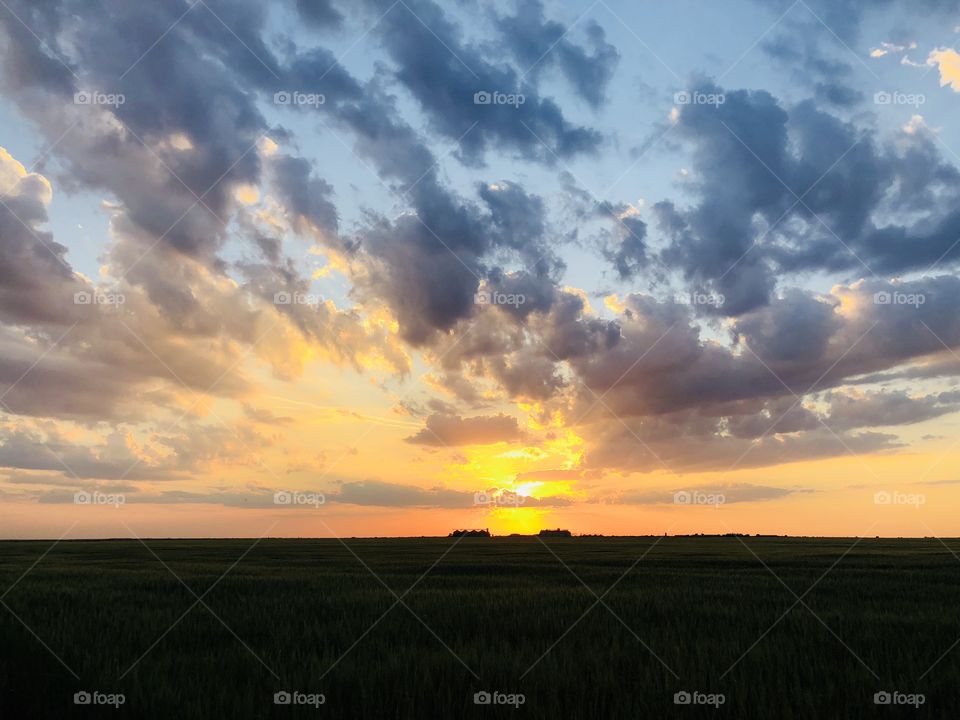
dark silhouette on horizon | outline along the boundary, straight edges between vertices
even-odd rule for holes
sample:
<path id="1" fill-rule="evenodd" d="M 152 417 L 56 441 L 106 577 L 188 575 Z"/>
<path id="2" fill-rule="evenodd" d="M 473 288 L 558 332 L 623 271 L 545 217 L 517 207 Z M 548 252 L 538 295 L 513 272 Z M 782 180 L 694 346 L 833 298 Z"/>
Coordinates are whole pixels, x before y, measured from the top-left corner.
<path id="1" fill-rule="evenodd" d="M 491 537 L 490 533 L 488 529 L 479 530 L 475 529 L 456 529 L 449 534 L 448 537 Z"/>

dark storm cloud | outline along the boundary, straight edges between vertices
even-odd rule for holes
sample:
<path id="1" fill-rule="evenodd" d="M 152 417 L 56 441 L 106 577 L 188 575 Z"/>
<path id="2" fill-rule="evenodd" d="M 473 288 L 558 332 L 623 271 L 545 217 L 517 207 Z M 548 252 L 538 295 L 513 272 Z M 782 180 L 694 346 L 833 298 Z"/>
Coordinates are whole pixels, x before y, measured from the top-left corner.
<path id="1" fill-rule="evenodd" d="M 435 131 L 458 142 L 462 156 L 470 162 L 480 162 L 488 149 L 513 151 L 520 156 L 552 163 L 556 156 L 563 158 L 596 150 L 601 140 L 599 132 L 569 123 L 556 101 L 539 96 L 534 85 L 528 82 L 513 68 L 487 59 L 482 49 L 465 40 L 459 29 L 439 6 L 430 0 L 418 0 L 396 6 L 383 17 L 378 28 L 383 44 L 394 63 L 396 77 L 413 95 L 427 114 Z M 506 104 L 494 102 L 476 105 L 474 96 L 476 92 L 524 94 L 524 103 Z M 367 0 L 373 11 L 379 15 L 390 7 L 388 0 Z M 580 67 L 578 57 L 564 63 L 571 67 Z"/>
<path id="2" fill-rule="evenodd" d="M 538 328 L 540 337 L 550 355 L 558 360 L 574 360 L 608 352 L 618 345 L 621 339 L 620 324 L 616 321 L 602 319 L 585 313 L 585 300 L 579 295 L 565 291 L 559 298 L 549 315 L 544 317 Z"/>
<path id="3" fill-rule="evenodd" d="M 259 250 L 264 259 L 268 261 L 275 266 L 280 264 L 282 243 L 278 238 L 266 235 L 258 231 L 253 231 L 252 236 L 253 242 Z"/>
<path id="4" fill-rule="evenodd" d="M 62 59 L 63 82 L 36 73 L 15 51 L 7 50 L 2 78 L 8 92 L 52 141 L 69 131 L 69 141 L 55 147 L 68 172 L 63 182 L 111 191 L 122 204 L 122 222 L 148 247 L 160 242 L 217 267 L 216 253 L 226 240 L 226 222 L 234 205 L 233 194 L 237 185 L 257 185 L 263 172 L 256 143 L 269 129 L 258 107 L 259 97 L 298 90 L 328 95 L 334 115 L 362 94 L 359 84 L 337 65 L 333 56 L 321 47 L 301 54 L 292 48 L 281 63 L 263 42 L 265 8 L 251 2 L 190 5 L 178 2 L 146 7 L 108 0 L 91 3 L 65 0 L 40 6 L 15 1 L 13 10 L 40 37 L 26 36 Z M 298 158 L 277 159 L 275 177 L 293 212 L 310 215 L 327 229 L 335 225 L 335 211 L 323 201 L 330 189 L 318 178 L 307 176 Z M 124 101 L 116 106 L 74 104 L 75 93 L 90 91 L 123 95 Z M 11 49 L 25 42 L 23 27 L 8 15 L 1 19 Z M 57 28 L 70 23 L 69 44 Z M 170 28 L 158 41 L 158 28 Z"/>
<path id="5" fill-rule="evenodd" d="M 499 246 L 511 248 L 520 253 L 533 254 L 545 252 L 542 243 L 546 229 L 545 209 L 543 200 L 538 196 L 527 193 L 524 188 L 516 184 L 503 181 L 499 183 L 487 184 L 478 184 L 477 189 L 478 195 L 487 207 L 496 237 L 494 241 Z M 530 264 L 535 264 L 539 257 L 533 256 Z"/>
<path id="6" fill-rule="evenodd" d="M 746 338 L 751 350 L 766 361 L 779 364 L 794 363 L 801 366 L 822 358 L 830 339 L 841 326 L 842 320 L 835 312 L 835 307 L 827 302 L 812 301 L 809 295 L 794 288 L 773 302 L 773 312 L 761 312 L 745 314 L 736 324 L 736 332 Z M 784 322 L 789 317 L 791 322 Z"/>
<path id="7" fill-rule="evenodd" d="M 6 94 L 45 136 L 61 170 L 57 185 L 110 193 L 111 240 L 104 257 L 126 303 L 119 309 L 73 303 L 74 293 L 97 291 L 65 262 L 64 249 L 40 226 L 47 219 L 40 203 L 22 191 L 38 181 L 35 175 L 22 179 L 0 215 L 0 255 L 5 259 L 0 312 L 6 321 L 40 323 L 31 334 L 42 341 L 32 358 L 47 350 L 44 367 L 33 370 L 6 398 L 16 412 L 57 414 L 64 417 L 129 416 L 144 399 L 140 385 L 151 378 L 234 396 L 248 387 L 241 370 L 234 367 L 244 346 L 252 348 L 285 315 L 308 340 L 329 346 L 335 356 L 351 361 L 368 338 L 355 315 L 329 306 L 279 306 L 273 302 L 276 292 L 307 288 L 307 281 L 284 260 L 279 240 L 245 224 L 266 265 L 233 267 L 251 278 L 246 289 L 227 276 L 231 264 L 221 256 L 231 220 L 241 209 L 233 198 L 238 188 L 261 185 L 266 175 L 258 142 L 268 132 L 283 140 L 287 132 L 269 128 L 257 105 L 279 91 L 301 90 L 328 95 L 325 113 L 341 124 L 361 126 L 358 117 L 383 115 L 383 107 L 360 107 L 357 102 L 377 103 L 322 47 L 301 53 L 290 44 L 280 61 L 262 40 L 266 9 L 252 2 L 137 6 L 109 0 L 89 4 L 65 0 L 41 5 L 16 1 L 1 17 L 4 61 L 0 81 Z M 309 224 L 334 237 L 339 225 L 331 188 L 303 158 L 280 154 L 269 161 L 271 183 L 293 226 Z M 277 374 L 291 376 L 299 363 L 276 341 L 267 352 Z M 124 102 L 113 105 L 75 103 L 75 94 L 89 91 L 124 95 Z M 12 385 L 30 352 L 25 345 L 9 355 L 3 371 Z M 170 393 L 153 390 L 148 402 L 169 403 Z M 76 320 L 77 324 L 54 350 L 55 339 Z M 263 303 L 251 305 L 246 291 L 252 288 Z M 405 365 L 397 353 L 384 347 L 385 355 Z M 7 345 L 25 343 L 11 335 Z"/>
<path id="8" fill-rule="evenodd" d="M 295 215 L 294 227 L 300 219 L 308 221 L 321 230 L 335 235 L 339 224 L 336 207 L 333 202 L 329 199 L 333 192 L 333 187 L 314 173 L 310 162 L 303 158 L 286 155 L 280 155 L 270 159 L 270 167 L 276 189 L 286 209 Z"/>
<path id="9" fill-rule="evenodd" d="M 826 422 L 832 429 L 839 430 L 857 427 L 891 426 L 917 423 L 957 411 L 959 398 L 947 393 L 912 398 L 907 392 L 900 390 L 884 390 L 862 394 L 854 394 L 837 391 L 828 393 L 826 398 L 830 405 Z"/>
<path id="10" fill-rule="evenodd" d="M 117 1 L 10 2 L 38 39 L 3 12 L 2 88 L 51 143 L 70 133 L 54 150 L 64 186 L 110 194 L 112 244 L 105 255 L 130 297 L 121 313 L 73 304 L 72 295 L 94 287 L 66 264 L 65 249 L 47 232 L 41 180 L 24 179 L 0 212 L 0 318 L 11 325 L 0 335 L 0 390 L 15 413 L 76 418 L 133 418 L 144 406 L 177 404 L 155 381 L 242 399 L 253 382 L 231 366 L 277 322 L 357 365 L 358 349 L 372 348 L 402 373 L 408 362 L 384 331 L 365 331 L 359 310 L 339 311 L 329 302 L 276 303 L 277 292 L 309 294 L 310 280 L 284 253 L 281 240 L 250 221 L 242 225 L 258 260 L 227 261 L 228 226 L 241 214 L 235 191 L 248 185 L 272 188 L 288 223 L 342 254 L 351 274 L 353 300 L 390 308 L 404 340 L 433 354 L 471 323 L 471 332 L 441 361 L 436 381 L 466 403 L 483 403 L 482 382 L 512 398 L 555 403 L 574 418 L 599 395 L 624 422 L 596 423 L 603 406 L 584 421 L 590 466 L 654 470 L 659 462 L 636 441 L 639 436 L 673 467 L 718 468 L 748 451 L 750 465 L 897 447 L 892 434 L 852 432 L 880 412 L 895 426 L 951 412 L 954 400 L 887 395 L 831 396 L 824 418 L 794 397 L 926 361 L 925 372 L 954 373 L 937 355 L 960 342 L 954 311 L 960 295 L 957 279 L 949 275 L 896 285 L 873 279 L 845 289 L 852 309 L 839 310 L 839 299 L 789 289 L 793 274 L 824 271 L 869 276 L 953 263 L 960 257 L 960 176 L 922 128 L 892 144 L 818 106 L 851 104 L 842 63 L 819 62 L 815 100 L 788 107 L 765 91 L 725 91 L 706 80 L 695 83 L 698 93 L 725 93 L 722 106 L 683 105 L 675 133 L 693 149 L 693 204 L 660 201 L 650 226 L 614 202 L 582 211 L 619 219 L 602 251 L 621 279 L 637 278 L 654 263 L 726 298 L 718 311 L 731 316 L 732 346 L 702 338 L 688 308 L 635 295 L 615 322 L 591 314 L 582 296 L 561 289 L 560 233 L 544 199 L 512 180 L 454 190 L 444 179 L 431 141 L 400 116 L 409 91 L 435 134 L 458 141 L 462 160 L 475 164 L 496 153 L 547 162 L 598 149 L 600 133 L 571 123 L 554 101 L 538 94 L 536 71 L 525 82 L 504 57 L 520 62 L 560 39 L 538 68 L 558 70 L 589 105 L 600 105 L 618 57 L 597 25 L 585 23 L 590 50 L 577 44 L 534 3 L 499 21 L 503 40 L 487 47 L 466 41 L 448 13 L 428 0 L 396 5 L 370 0 L 367 9 L 386 14 L 378 30 L 392 70 L 361 83 L 321 47 L 303 51 L 289 39 L 268 44 L 266 7 L 249 1 L 139 6 Z M 324 133 L 337 132 L 401 202 L 397 215 L 370 210 L 357 226 L 341 229 L 333 187 L 316 164 L 291 154 L 268 156 L 256 147 L 263 134 L 289 140 L 286 130 L 270 127 L 260 108 L 277 92 L 323 93 L 319 107 L 280 107 L 277 112 L 313 113 Z M 513 417 L 463 418 L 448 408 L 435 408 L 413 443 L 446 436 L 447 444 L 518 439 L 521 431 Z M 123 93 L 127 101 L 115 108 L 73 104 L 73 93 L 86 89 Z M 327 3 L 298 2 L 301 15 L 319 26 L 336 27 L 341 14 Z M 210 445 L 171 439 L 199 463 L 216 457 L 222 437 L 206 432 Z M 518 92 L 527 96 L 523 105 L 474 105 L 474 91 Z M 359 484 L 344 488 L 345 497 L 410 501 L 389 488 Z M 525 298 L 516 305 L 480 307 L 474 299 L 481 288 Z M 268 353 L 276 375 L 293 377 L 297 360 L 272 344 Z M 920 306 L 874 303 L 876 292 L 923 295 Z M 110 476 L 110 462 L 78 452 L 76 463 Z M 808 65 L 814 53 L 784 45 L 783 59 Z M 837 23 L 855 28 L 853 6 L 841 3 Z M 430 491 L 416 503 L 462 502 Z"/>
<path id="11" fill-rule="evenodd" d="M 461 319 L 468 316 L 474 309 L 474 298 L 482 271 L 479 253 L 468 244 L 474 234 L 450 234 L 451 226 L 467 220 L 466 230 L 472 225 L 467 217 L 458 213 L 447 217 L 442 231 L 435 230 L 418 217 L 404 215 L 391 222 L 381 218 L 362 233 L 362 248 L 371 256 L 367 263 L 368 276 L 357 280 L 362 291 L 386 302 L 396 315 L 403 338 L 414 345 L 429 343 L 437 331 L 449 330 Z"/>
<path id="12" fill-rule="evenodd" d="M 227 30 L 202 6 L 193 8 L 167 36 L 137 62 L 138 57 L 156 40 L 156 27 L 170 27 L 189 7 L 180 3 L 145 8 L 106 0 L 96 3 L 64 2 L 46 5 L 42 10 L 32 3 L 14 3 L 13 11 L 40 37 L 32 42 L 41 43 L 68 63 L 76 76 L 63 69 L 71 85 L 45 83 L 14 57 L 4 62 L 4 83 L 21 105 L 54 140 L 76 121 L 69 142 L 58 145 L 58 155 L 64 159 L 73 182 L 114 192 L 135 225 L 184 252 L 207 256 L 224 242 L 221 219 L 227 212 L 234 182 L 256 182 L 259 175 L 257 154 L 249 152 L 265 123 L 235 70 L 244 68 L 252 72 L 250 53 L 235 40 L 225 43 Z M 258 13 L 244 14 L 217 4 L 213 6 L 235 21 L 234 31 L 269 58 L 254 30 L 262 18 Z M 74 94 L 88 91 L 125 95 L 125 101 L 118 106 L 74 105 Z M 160 145 L 176 132 L 188 138 L 196 151 L 185 153 Z M 26 33 L 14 19 L 3 18 L 8 39 Z M 140 140 L 158 146 L 159 159 L 141 144 Z M 58 28 L 70 23 L 69 47 Z M 110 114 L 126 126 L 109 122 Z"/>
<path id="13" fill-rule="evenodd" d="M 957 410 L 957 399 L 950 392 L 918 397 L 887 390 L 861 392 L 833 389 L 911 363 L 937 364 L 960 344 L 960 328 L 951 309 L 960 298 L 960 280 L 948 275 L 909 282 L 862 281 L 823 297 L 795 290 L 742 317 L 733 325 L 734 347 L 703 341 L 687 307 L 635 295 L 628 298 L 626 311 L 618 318 L 616 343 L 598 342 L 603 334 L 586 334 L 591 343 L 573 343 L 565 362 L 576 375 L 572 383 L 560 378 L 537 393 L 510 385 L 509 369 L 519 362 L 534 377 L 548 377 L 558 358 L 525 344 L 487 350 L 501 361 L 485 359 L 486 376 L 496 379 L 506 393 L 534 397 L 548 404 L 572 389 L 576 400 L 572 406 L 558 405 L 586 441 L 585 468 L 651 471 L 665 468 L 681 471 L 752 467 L 809 459 L 893 450 L 903 445 L 894 434 L 860 429 L 901 426 L 931 419 Z M 557 313 L 558 305 L 532 325 L 542 339 L 548 337 L 547 321 Z M 579 315 L 557 325 L 569 338 L 586 319 Z M 912 305 L 886 299 L 896 293 L 901 298 L 923 298 Z M 464 351 L 474 357 L 480 347 Z"/>
<path id="14" fill-rule="evenodd" d="M 548 242 L 543 201 L 512 182 L 477 187 L 483 206 L 458 196 L 440 184 L 430 168 L 406 197 L 415 211 L 390 220 L 375 216 L 359 234 L 358 246 L 365 254 L 356 257 L 365 266 L 367 274 L 356 279 L 361 291 L 385 301 L 396 314 L 404 340 L 419 345 L 431 343 L 437 331 L 446 331 L 476 311 L 475 296 L 483 279 L 488 279 L 492 289 L 523 294 L 531 300 L 512 309 L 521 316 L 550 307 L 558 273 L 563 267 Z M 492 261 L 503 254 L 529 266 L 532 273 L 505 273 Z"/>
<path id="15" fill-rule="evenodd" d="M 862 277 L 878 273 L 897 274 L 938 262 L 945 268 L 960 258 L 960 249 L 955 242 L 960 233 L 960 174 L 936 149 L 934 140 L 921 128 L 885 145 L 869 131 L 821 110 L 810 100 L 787 109 L 766 91 L 725 91 L 707 81 L 696 86 L 696 92 L 725 96 L 722 105 L 688 104 L 679 109 L 675 134 L 690 141 L 694 148 L 694 187 L 698 202 L 685 210 L 666 200 L 654 206 L 660 227 L 668 242 L 659 257 L 666 267 L 681 269 L 687 280 L 704 284 L 727 298 L 720 312 L 736 316 L 766 303 L 779 275 L 804 271 L 850 272 Z M 921 220 L 889 220 L 893 217 L 912 218 L 923 212 Z"/>
<path id="16" fill-rule="evenodd" d="M 615 207 L 609 203 L 601 203 L 598 209 L 598 214 L 607 216 L 614 221 L 612 239 L 600 250 L 605 258 L 612 263 L 619 277 L 624 280 L 632 278 L 648 266 L 649 260 L 647 242 L 647 225 L 639 217 L 627 213 L 628 209 L 625 205 Z"/>
<path id="17" fill-rule="evenodd" d="M 485 276 L 497 282 L 503 275 L 491 258 L 505 254 L 530 266 L 540 279 L 555 274 L 563 267 L 548 243 L 543 201 L 513 182 L 477 185 L 480 203 L 457 194 L 443 183 L 438 174 L 438 160 L 425 142 L 399 115 L 394 102 L 375 81 L 365 86 L 362 96 L 338 103 L 326 103 L 324 107 L 333 114 L 333 120 L 352 134 L 356 153 L 366 162 L 371 163 L 375 172 L 409 210 L 391 219 L 370 211 L 363 226 L 350 238 L 342 238 L 335 243 L 348 251 L 361 270 L 354 279 L 358 295 L 385 303 L 397 317 L 403 338 L 414 345 L 430 344 L 438 331 L 444 332 L 475 311 L 474 295 Z M 303 182 L 291 177 L 291 187 L 297 188 Z M 548 288 L 539 294 L 547 301 L 551 292 Z"/>
<path id="18" fill-rule="evenodd" d="M 471 330 L 460 338 L 453 347 L 443 349 L 442 364 L 444 371 L 442 384 L 463 401 L 473 403 L 477 401 L 476 391 L 471 384 L 471 378 L 491 379 L 512 399 L 547 400 L 557 395 L 568 385 L 560 363 L 576 359 L 586 362 L 589 357 L 603 355 L 620 342 L 620 327 L 617 322 L 599 318 L 587 313 L 584 299 L 578 294 L 564 290 L 557 291 L 549 311 L 528 314 L 523 325 L 504 321 L 505 317 L 516 320 L 519 315 L 494 307 L 486 306 L 471 323 Z"/>
<path id="19" fill-rule="evenodd" d="M 732 327 L 736 344 L 731 349 L 701 340 L 698 327 L 691 323 L 685 307 L 632 295 L 620 323 L 621 341 L 604 352 L 573 358 L 570 364 L 593 393 L 600 394 L 616 387 L 604 400 L 611 412 L 623 417 L 669 414 L 685 409 L 697 409 L 701 413 L 726 403 L 794 396 L 838 386 L 858 376 L 877 372 L 941 353 L 960 344 L 960 328 L 950 307 L 960 298 L 960 278 L 945 276 L 901 283 L 863 281 L 834 296 L 821 297 L 794 291 L 740 318 Z M 884 293 L 923 296 L 921 305 L 887 304 Z M 852 309 L 840 312 L 840 299 Z M 584 403 L 590 406 L 592 394 L 584 394 Z"/>
<path id="20" fill-rule="evenodd" d="M 816 98 L 824 102 L 841 107 L 852 107 L 861 102 L 864 98 L 863 93 L 850 87 L 838 83 L 820 82 L 815 85 L 815 94 Z"/>
<path id="21" fill-rule="evenodd" d="M 568 34 L 571 29 L 561 23 L 546 19 L 543 13 L 543 4 L 538 0 L 518 2 L 516 15 L 499 17 L 497 25 L 509 50 L 524 73 L 536 74 L 549 67 L 558 67 L 568 81 L 582 98 L 595 108 L 603 102 L 607 86 L 619 60 L 619 54 L 614 46 L 606 42 L 604 29 L 592 19 L 584 22 L 584 30 L 592 47 L 590 53 L 570 40 Z"/>
<path id="22" fill-rule="evenodd" d="M 714 408 L 712 412 L 713 416 L 722 419 L 720 425 L 734 437 L 741 439 L 751 439 L 762 438 L 769 434 L 778 434 L 793 433 L 818 429 L 819 421 L 816 414 L 790 396 L 758 401 L 744 401 Z"/>
<path id="23" fill-rule="evenodd" d="M 783 68 L 789 69 L 794 80 L 799 84 L 812 89 L 817 99 L 823 102 L 843 108 L 851 107 L 864 100 L 864 94 L 850 85 L 863 81 L 855 76 L 857 72 L 866 72 L 860 65 L 854 66 L 848 62 L 852 58 L 846 49 L 838 45 L 827 30 L 814 18 L 798 14 L 785 19 L 779 26 L 780 32 L 773 38 L 762 43 L 760 47 Z"/>
<path id="24" fill-rule="evenodd" d="M 9 187 L 0 197 L 0 256 L 4 261 L 0 270 L 0 316 L 8 325 L 0 329 L 0 383 L 6 410 L 27 415 L 91 418 L 141 415 L 145 398 L 139 386 L 150 378 L 172 380 L 201 391 L 219 383 L 219 393 L 232 396 L 247 385 L 239 372 L 223 378 L 227 365 L 214 349 L 194 347 L 187 353 L 171 334 L 172 327 L 145 304 L 142 296 L 128 286 L 96 287 L 69 267 L 64 250 L 43 227 L 50 190 L 42 176 L 28 173 L 5 152 L 0 157 L 0 175 Z M 170 393 L 153 388 L 149 402 L 166 405 L 171 399 Z M 201 322 L 199 313 L 193 314 L 194 322 Z M 133 326 L 140 339 L 129 330 Z"/>
<path id="25" fill-rule="evenodd" d="M 364 86 L 348 74 L 323 47 L 302 51 L 287 42 L 282 58 L 264 43 L 265 9 L 252 3 L 213 3 L 190 8 L 182 3 L 144 9 L 105 0 L 92 7 L 65 0 L 42 9 L 17 3 L 26 23 L 42 27 L 41 40 L 65 59 L 80 80 L 63 68 L 69 86 L 46 81 L 10 55 L 4 67 L 5 85 L 52 141 L 70 129 L 70 142 L 57 147 L 69 174 L 63 181 L 113 193 L 121 204 L 112 221 L 116 240 L 108 255 L 116 271 L 147 291 L 150 300 L 191 332 L 249 331 L 250 321 L 216 323 L 206 312 L 195 288 L 184 287 L 182 275 L 196 276 L 176 253 L 194 258 L 220 276 L 230 268 L 219 255 L 227 238 L 227 222 L 236 210 L 234 190 L 268 178 L 295 226 L 307 221 L 328 236 L 323 240 L 352 253 L 360 272 L 355 284 L 359 295 L 386 303 L 396 313 L 404 339 L 422 345 L 475 311 L 473 299 L 482 278 L 504 276 L 489 254 L 504 251 L 527 263 L 541 285 L 563 268 L 545 238 L 542 201 L 511 182 L 481 191 L 481 204 L 457 196 L 438 179 L 437 159 L 420 136 L 400 118 L 395 102 L 375 79 Z M 397 6 L 384 19 L 386 48 L 398 65 L 398 74 L 432 111 L 456 119 L 430 103 L 457 89 L 459 118 L 480 111 L 500 119 L 476 130 L 480 145 L 507 143 L 531 156 L 538 145 L 520 119 L 563 154 L 595 135 L 569 126 L 553 103 L 531 96 L 521 109 L 475 106 L 460 73 L 467 72 L 412 13 L 411 9 L 496 88 L 515 72 L 490 65 L 479 50 L 460 42 L 457 29 L 437 6 L 427 3 L 413 7 Z M 291 112 L 310 112 L 350 134 L 356 151 L 411 210 L 392 220 L 376 216 L 353 238 L 336 238 L 339 224 L 331 185 L 303 158 L 284 154 L 264 161 L 256 146 L 259 137 L 271 131 L 257 104 L 279 92 L 322 93 L 326 101 L 313 108 L 281 106 Z M 258 272 L 259 295 L 268 298 L 293 283 L 277 242 L 259 231 L 251 236 L 273 270 Z M 73 105 L 73 92 L 88 89 L 125 94 L 125 102 L 116 107 Z M 306 321 L 302 309 L 285 308 L 314 339 L 335 334 L 319 332 L 316 313 Z M 522 312 L 547 308 L 552 290 L 545 285 L 530 304 Z M 69 17 L 73 27 L 69 47 L 54 30 Z M 154 47 L 155 27 L 172 28 Z M 5 30 L 10 37 L 20 31 L 8 22 Z"/>
<path id="26" fill-rule="evenodd" d="M 296 4 L 301 16 L 314 25 L 327 28 L 338 28 L 342 25 L 343 18 L 342 14 L 335 8 L 330 0 L 296 0 Z"/>
<path id="27" fill-rule="evenodd" d="M 39 176 L 28 174 L 14 180 L 20 167 L 4 152 L 5 157 L 0 157 L 0 182 L 12 185 L 4 193 L 0 187 L 0 319 L 10 324 L 47 323 L 66 326 L 80 318 L 73 303 L 74 293 L 87 289 L 74 275 L 66 260 L 66 248 L 53 240 L 53 235 L 40 227 L 47 221 L 45 200 L 49 189 Z"/>

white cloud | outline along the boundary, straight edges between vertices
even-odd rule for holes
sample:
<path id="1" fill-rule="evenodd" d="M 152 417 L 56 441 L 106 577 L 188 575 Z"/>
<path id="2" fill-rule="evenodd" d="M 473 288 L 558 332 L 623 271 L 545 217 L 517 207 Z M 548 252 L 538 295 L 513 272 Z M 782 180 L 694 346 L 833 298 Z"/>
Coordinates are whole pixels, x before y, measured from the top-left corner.
<path id="1" fill-rule="evenodd" d="M 875 58 L 880 58 L 892 53 L 901 53 L 911 49 L 917 49 L 917 42 L 911 42 L 907 44 L 898 44 L 887 42 L 882 42 L 879 47 L 875 48 L 870 51 L 870 57 Z"/>
<path id="2" fill-rule="evenodd" d="M 960 92 L 960 53 L 951 48 L 938 48 L 929 54 L 926 64 L 930 66 L 938 65 L 940 74 L 940 87 L 949 85 L 956 92 Z"/>

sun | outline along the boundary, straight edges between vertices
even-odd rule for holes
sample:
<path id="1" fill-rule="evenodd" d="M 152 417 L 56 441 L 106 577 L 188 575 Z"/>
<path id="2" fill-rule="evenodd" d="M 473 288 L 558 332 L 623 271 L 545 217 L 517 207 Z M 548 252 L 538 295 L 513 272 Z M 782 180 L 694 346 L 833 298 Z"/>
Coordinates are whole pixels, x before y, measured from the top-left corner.
<path id="1" fill-rule="evenodd" d="M 549 525 L 547 518 L 549 511 L 539 509 L 518 507 L 520 508 L 495 508 L 490 511 L 490 527 L 494 534 L 504 535 L 513 533 L 522 534 L 535 534 L 541 529 Z"/>
<path id="2" fill-rule="evenodd" d="M 532 481 L 519 484 L 514 487 L 513 491 L 518 495 L 526 497 L 537 497 L 536 492 L 544 483 L 537 481 Z"/>

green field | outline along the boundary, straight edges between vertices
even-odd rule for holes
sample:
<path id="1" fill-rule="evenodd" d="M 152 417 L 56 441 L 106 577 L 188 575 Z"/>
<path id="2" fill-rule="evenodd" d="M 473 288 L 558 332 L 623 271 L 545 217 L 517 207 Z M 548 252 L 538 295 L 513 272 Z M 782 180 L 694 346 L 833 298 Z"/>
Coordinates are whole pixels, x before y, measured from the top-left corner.
<path id="1" fill-rule="evenodd" d="M 931 540 L 641 537 L 633 538 L 523 538 L 170 541 L 90 541 L 0 542 L 0 718 L 122 717 L 161 718 L 359 717 L 378 718 L 540 717 L 550 718 L 730 717 L 766 718 L 960 717 L 960 604 L 960 540 Z M 920 708 L 875 706 L 877 691 L 924 695 Z M 324 696 L 319 707 L 274 704 L 274 693 L 285 690 Z M 74 705 L 77 691 L 124 695 L 121 707 Z M 676 705 L 673 696 L 682 691 L 723 695 L 723 705 Z M 523 705 L 476 705 L 473 694 L 484 691 L 523 696 Z"/>

